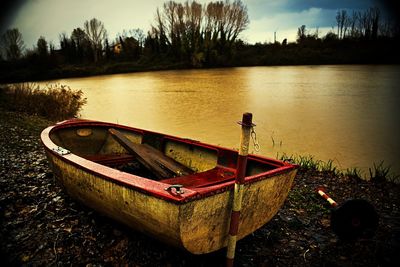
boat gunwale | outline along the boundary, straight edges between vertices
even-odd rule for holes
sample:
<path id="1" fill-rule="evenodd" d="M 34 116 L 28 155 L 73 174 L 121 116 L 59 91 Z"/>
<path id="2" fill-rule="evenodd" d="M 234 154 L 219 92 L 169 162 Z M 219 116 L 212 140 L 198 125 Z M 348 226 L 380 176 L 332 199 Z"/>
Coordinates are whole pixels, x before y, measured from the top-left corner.
<path id="1" fill-rule="evenodd" d="M 190 188 L 184 187 L 184 194 L 176 194 L 170 191 L 164 190 L 171 184 L 164 183 L 121 171 L 84 158 L 72 153 L 62 155 L 53 150 L 59 147 L 51 140 L 50 135 L 53 131 L 71 127 L 101 127 L 116 128 L 143 134 L 145 133 L 156 134 L 160 133 L 150 131 L 113 123 L 78 119 L 73 119 L 60 122 L 43 130 L 41 134 L 41 141 L 48 153 L 84 171 L 95 175 L 107 180 L 139 191 L 143 193 L 175 203 L 184 203 L 208 196 L 224 192 L 233 188 L 235 181 L 234 179 L 209 186 L 197 188 Z M 266 162 L 278 168 L 250 176 L 246 176 L 244 184 L 252 183 L 278 175 L 290 172 L 298 168 L 298 166 L 282 161 L 257 155 L 250 154 L 249 159 L 264 163 Z M 236 153 L 238 151 L 231 149 L 203 143 L 199 141 L 162 134 L 166 138 L 178 142 L 205 148 L 217 151 L 221 149 Z"/>

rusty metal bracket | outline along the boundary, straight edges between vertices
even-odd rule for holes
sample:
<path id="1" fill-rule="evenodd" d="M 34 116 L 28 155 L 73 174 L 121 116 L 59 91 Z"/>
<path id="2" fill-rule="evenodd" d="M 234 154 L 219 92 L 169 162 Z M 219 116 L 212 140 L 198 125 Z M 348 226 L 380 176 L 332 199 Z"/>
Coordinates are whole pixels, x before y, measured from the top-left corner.
<path id="1" fill-rule="evenodd" d="M 63 156 L 71 153 L 70 151 L 62 147 L 58 146 L 57 148 L 53 148 L 52 150 L 60 155 L 62 155 Z"/>
<path id="2" fill-rule="evenodd" d="M 183 194 L 184 192 L 183 188 L 182 190 L 183 185 L 179 184 L 176 184 L 172 185 L 168 186 L 170 187 L 165 188 L 165 191 L 171 191 L 171 193 L 173 188 L 175 189 L 175 193 L 181 195 L 179 194 Z"/>

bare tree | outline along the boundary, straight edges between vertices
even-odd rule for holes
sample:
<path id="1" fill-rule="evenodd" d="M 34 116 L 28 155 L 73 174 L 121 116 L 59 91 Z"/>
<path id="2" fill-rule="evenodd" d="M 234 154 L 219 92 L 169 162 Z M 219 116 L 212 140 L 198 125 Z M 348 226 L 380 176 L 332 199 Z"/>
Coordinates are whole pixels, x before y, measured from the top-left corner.
<path id="1" fill-rule="evenodd" d="M 163 20 L 163 24 L 165 27 L 166 36 L 170 45 L 174 46 L 176 45 L 176 41 L 178 36 L 176 24 L 178 23 L 177 15 L 175 15 L 179 12 L 177 12 L 178 8 L 182 10 L 182 4 L 179 4 L 173 1 L 169 1 L 164 3 L 163 7 L 163 11 L 159 18 Z"/>
<path id="2" fill-rule="evenodd" d="M 202 47 L 201 40 L 203 39 L 202 32 L 203 14 L 203 10 L 202 5 L 194 1 L 190 3 L 187 1 L 180 10 L 179 24 L 177 25 L 179 30 L 177 30 L 178 34 L 178 39 L 181 43 L 181 47 L 184 52 L 193 60 L 195 55 L 201 51 Z M 200 58 L 195 60 L 201 60 Z"/>
<path id="3" fill-rule="evenodd" d="M 307 26 L 303 25 L 302 26 L 298 28 L 297 35 L 297 41 L 299 42 L 305 39 L 306 37 L 306 27 Z"/>
<path id="4" fill-rule="evenodd" d="M 4 50 L 5 56 L 7 59 L 11 61 L 19 59 L 21 57 L 24 46 L 22 35 L 17 28 L 13 28 L 15 29 L 8 29 L 1 37 L 1 42 L 2 50 Z"/>
<path id="5" fill-rule="evenodd" d="M 337 10 L 336 20 L 338 29 L 338 33 L 337 34 L 339 38 L 339 39 L 343 39 L 345 36 L 346 30 L 347 32 L 348 18 L 347 11 L 345 10 L 339 10 L 338 12 Z"/>
<path id="6" fill-rule="evenodd" d="M 169 1 L 164 4 L 162 9 L 157 9 L 155 20 L 157 21 L 153 27 L 152 32 L 160 37 L 160 42 L 165 41 L 166 45 L 175 47 L 177 43 L 189 42 L 189 47 L 194 47 L 200 39 L 204 39 L 215 42 L 218 39 L 230 43 L 234 42 L 242 31 L 246 29 L 249 23 L 249 19 L 246 7 L 241 0 L 236 0 L 232 2 L 228 0 L 224 1 L 212 2 L 203 7 L 201 4 L 195 1 L 187 1 L 183 4 L 177 3 L 173 1 Z"/>
<path id="7" fill-rule="evenodd" d="M 247 12 L 247 8 L 241 0 L 236 0 L 231 4 L 226 0 L 225 12 L 224 16 L 226 21 L 224 32 L 227 42 L 231 42 L 235 41 L 238 36 L 242 31 L 246 29 L 249 23 L 248 13 Z"/>
<path id="8" fill-rule="evenodd" d="M 359 37 L 359 31 L 357 27 L 357 22 L 359 18 L 359 13 L 353 10 L 351 18 L 349 18 L 350 35 L 352 38 L 356 38 Z"/>
<path id="9" fill-rule="evenodd" d="M 167 28 L 165 20 L 163 14 L 161 13 L 160 12 L 159 8 L 157 8 L 156 15 L 156 26 L 152 26 L 152 31 L 153 33 L 156 37 L 157 38 L 160 45 L 160 49 L 163 51 L 165 50 L 165 46 L 171 46 L 171 42 L 169 38 L 167 36 Z"/>
<path id="10" fill-rule="evenodd" d="M 163 4 L 162 9 L 158 8 L 155 17 L 155 22 L 146 40 L 146 46 L 152 50 L 157 49 L 157 51 L 163 53 L 167 52 L 181 60 L 190 61 L 193 66 L 200 66 L 205 62 L 209 62 L 217 59 L 217 54 L 231 56 L 233 44 L 237 39 L 240 33 L 248 27 L 249 19 L 246 7 L 241 0 L 235 0 L 232 2 L 229 0 L 213 2 L 203 5 L 195 1 L 188 0 L 183 3 L 177 3 L 173 1 L 169 1 Z"/>
<path id="11" fill-rule="evenodd" d="M 238 36 L 242 31 L 246 29 L 249 23 L 249 19 L 246 7 L 241 0 L 236 0 L 232 3 L 228 0 L 224 2 L 221 1 L 209 3 L 204 9 L 205 17 L 205 27 L 206 39 L 216 40 L 219 37 L 222 41 L 226 41 L 230 43 L 234 42 Z"/>
<path id="12" fill-rule="evenodd" d="M 84 22 L 84 29 L 89 41 L 90 41 L 93 50 L 94 56 L 94 61 L 97 62 L 102 53 L 103 43 L 106 39 L 107 37 L 107 33 L 103 23 L 95 18 L 94 18 L 89 21 Z"/>
<path id="13" fill-rule="evenodd" d="M 73 45 L 74 46 L 75 54 L 74 56 L 76 61 L 81 62 L 86 60 L 91 61 L 93 57 L 94 53 L 91 42 L 90 41 L 88 36 L 83 29 L 78 27 L 73 30 L 70 38 Z"/>
<path id="14" fill-rule="evenodd" d="M 375 7 L 374 8 L 370 8 L 371 20 L 371 35 L 372 39 L 377 39 L 379 30 L 380 22 L 380 12 L 379 8 Z"/>
<path id="15" fill-rule="evenodd" d="M 45 57 L 49 54 L 48 50 L 48 46 L 47 42 L 43 36 L 40 36 L 40 37 L 37 42 L 37 51 L 39 56 L 41 57 Z"/>
<path id="16" fill-rule="evenodd" d="M 388 27 L 386 23 L 382 23 L 381 16 L 379 8 L 375 7 L 372 7 L 364 11 L 353 11 L 351 16 L 348 15 L 346 10 L 341 10 L 337 11 L 336 19 L 337 25 L 337 33 L 340 40 L 349 36 L 353 38 L 358 38 L 362 37 L 366 39 L 377 39 L 379 35 L 384 33 L 382 32 L 388 32 Z M 384 26 L 384 30 L 380 29 Z"/>
<path id="17" fill-rule="evenodd" d="M 71 38 L 75 43 L 78 47 L 79 47 L 85 44 L 84 43 L 88 42 L 88 37 L 84 30 L 78 27 L 72 31 Z"/>
<path id="18" fill-rule="evenodd" d="M 206 13 L 205 20 L 206 18 L 205 26 L 206 40 L 210 40 L 214 43 L 219 37 L 221 30 L 224 26 L 225 22 L 223 18 L 224 10 L 224 3 L 221 1 L 217 2 L 210 2 L 205 8 L 205 15 Z"/>
<path id="19" fill-rule="evenodd" d="M 199 49 L 202 31 L 203 14 L 202 5 L 194 1 L 191 2 L 187 1 L 183 4 L 172 1 L 169 1 L 164 4 L 162 9 L 157 9 L 156 18 L 156 26 L 153 26 L 152 33 L 156 35 L 161 45 L 161 51 L 165 47 L 169 47 L 172 53 L 179 57 L 185 57 L 189 54 L 194 53 L 196 49 Z"/>
<path id="20" fill-rule="evenodd" d="M 129 31 L 129 32 L 133 38 L 135 38 L 138 42 L 140 47 L 143 47 L 145 38 L 146 37 L 142 29 L 138 28 L 134 29 L 133 29 Z"/>

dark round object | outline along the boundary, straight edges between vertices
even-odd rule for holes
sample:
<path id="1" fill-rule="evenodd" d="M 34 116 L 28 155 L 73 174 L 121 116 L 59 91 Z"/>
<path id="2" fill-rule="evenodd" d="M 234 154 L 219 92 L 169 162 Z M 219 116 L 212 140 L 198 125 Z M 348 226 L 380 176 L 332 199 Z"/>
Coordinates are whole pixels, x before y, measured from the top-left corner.
<path id="1" fill-rule="evenodd" d="M 365 200 L 361 199 L 352 199 L 346 201 L 341 205 L 334 209 L 331 214 L 331 226 L 333 230 L 338 236 L 340 239 L 347 240 L 354 240 L 358 238 L 369 238 L 373 237 L 378 226 L 378 215 L 373 207 L 370 203 Z"/>

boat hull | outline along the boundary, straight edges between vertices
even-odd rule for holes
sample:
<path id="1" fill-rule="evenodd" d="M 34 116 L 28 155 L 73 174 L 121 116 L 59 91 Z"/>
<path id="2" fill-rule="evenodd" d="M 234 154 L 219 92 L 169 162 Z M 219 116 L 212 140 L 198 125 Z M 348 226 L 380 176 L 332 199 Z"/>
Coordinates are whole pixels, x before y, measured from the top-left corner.
<path id="1" fill-rule="evenodd" d="M 182 205 L 179 211 L 180 225 L 180 238 L 183 245 L 187 250 L 195 254 L 207 253 L 227 246 L 227 239 L 230 220 L 231 204 L 233 197 L 233 189 L 216 195 Z M 295 170 L 287 173 L 275 176 L 270 179 L 261 180 L 257 182 L 245 185 L 244 189 L 238 234 L 237 239 L 239 240 L 252 233 L 267 223 L 278 211 L 283 204 L 291 187 L 295 174 Z"/>
<path id="2" fill-rule="evenodd" d="M 226 247 L 229 224 L 234 181 L 228 181 L 206 187 L 194 188 L 184 188 L 185 192 L 182 196 L 164 190 L 169 184 L 158 181 L 154 181 L 132 175 L 91 161 L 71 153 L 61 154 L 54 151 L 57 146 L 48 135 L 57 129 L 57 125 L 44 130 L 42 134 L 42 140 L 54 173 L 67 192 L 73 197 L 85 205 L 127 225 L 128 226 L 176 247 L 183 248 L 194 254 L 208 253 Z M 286 164 L 276 170 L 270 171 L 257 176 L 246 178 L 239 228 L 238 240 L 253 232 L 265 224 L 275 215 L 286 199 L 296 173 L 296 166 Z"/>

